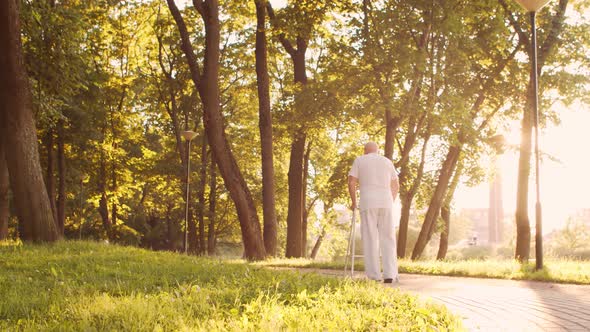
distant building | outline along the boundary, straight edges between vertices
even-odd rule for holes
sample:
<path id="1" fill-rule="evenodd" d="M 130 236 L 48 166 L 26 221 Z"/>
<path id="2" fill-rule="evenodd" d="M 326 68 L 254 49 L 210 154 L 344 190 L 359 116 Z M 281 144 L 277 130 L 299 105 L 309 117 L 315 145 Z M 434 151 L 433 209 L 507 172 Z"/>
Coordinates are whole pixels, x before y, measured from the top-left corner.
<path id="1" fill-rule="evenodd" d="M 502 195 L 502 174 L 497 162 L 497 158 L 495 158 L 494 163 L 495 170 L 489 187 L 489 203 L 487 239 L 490 244 L 494 243 L 495 244 L 500 243 L 503 236 L 502 231 L 503 233 L 502 224 L 503 226 L 504 213 Z"/>
<path id="2" fill-rule="evenodd" d="M 463 209 L 460 214 L 465 218 L 472 222 L 472 234 L 469 238 L 469 245 L 488 244 L 497 244 L 503 241 L 503 222 L 505 217 L 505 213 L 503 208 L 502 189 L 502 174 L 496 158 L 493 158 L 493 164 L 494 170 L 489 185 L 489 203 L 488 208 L 479 208 Z M 499 148 L 498 153 L 502 152 Z"/>

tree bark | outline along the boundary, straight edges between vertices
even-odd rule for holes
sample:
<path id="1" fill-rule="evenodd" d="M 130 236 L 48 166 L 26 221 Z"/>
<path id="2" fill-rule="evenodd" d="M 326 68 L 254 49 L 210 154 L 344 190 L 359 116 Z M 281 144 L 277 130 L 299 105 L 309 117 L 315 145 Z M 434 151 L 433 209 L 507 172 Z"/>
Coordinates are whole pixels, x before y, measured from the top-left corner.
<path id="1" fill-rule="evenodd" d="M 205 229 L 205 195 L 207 180 L 207 165 L 208 161 L 207 154 L 207 142 L 206 137 L 204 134 L 201 149 L 201 159 L 200 176 L 200 180 L 198 190 L 198 196 L 199 204 L 197 212 L 198 219 L 199 237 L 199 254 L 205 254 L 207 249 Z"/>
<path id="2" fill-rule="evenodd" d="M 445 260 L 448 249 L 448 240 L 450 229 L 450 205 L 443 204 L 440 211 L 441 217 L 444 223 L 444 229 L 442 230 L 439 244 L 439 248 L 437 254 L 437 260 Z"/>
<path id="3" fill-rule="evenodd" d="M 275 187 L 273 157 L 273 137 L 271 107 L 269 89 L 270 81 L 268 72 L 266 30 L 265 22 L 266 14 L 266 5 L 264 0 L 255 0 L 257 21 L 256 44 L 255 54 L 256 58 L 256 67 L 259 107 L 259 126 L 261 143 L 262 175 L 263 219 L 264 229 L 263 234 L 265 249 L 268 256 L 276 256 L 277 252 L 277 223 L 275 205 Z"/>
<path id="4" fill-rule="evenodd" d="M 404 172 L 400 173 L 400 194 L 401 208 L 400 223 L 397 246 L 397 254 L 399 258 L 405 258 L 406 254 L 407 241 L 407 237 L 409 225 L 409 220 L 412 203 L 421 183 L 423 176 L 426 157 L 426 153 L 430 135 L 428 134 L 424 139 L 421 154 L 421 158 L 415 178 L 411 186 L 406 185 L 406 169 L 404 165 Z"/>
<path id="5" fill-rule="evenodd" d="M 203 104 L 204 125 L 213 154 L 224 182 L 236 207 L 244 244 L 244 256 L 251 260 L 263 259 L 266 254 L 264 246 L 260 224 L 252 196 L 232 152 L 224 130 L 224 121 L 220 106 L 219 76 L 220 42 L 220 28 L 218 0 L 193 0 L 195 7 L 201 16 L 205 25 L 205 51 L 204 72 L 201 74 L 184 19 L 173 0 L 167 0 L 168 6 L 180 32 L 183 52 L 185 53 L 191 73 L 191 77 L 197 88 Z"/>
<path id="6" fill-rule="evenodd" d="M 188 142 L 183 141 L 182 134 L 183 127 L 179 118 L 180 113 L 177 101 L 177 92 L 175 79 L 172 74 L 175 70 L 173 61 L 168 60 L 168 69 L 164 60 L 164 43 L 161 35 L 157 34 L 158 46 L 158 61 L 160 68 L 166 79 L 167 95 L 160 89 L 158 88 L 161 100 L 170 118 L 173 132 L 176 142 L 176 146 L 180 160 L 182 170 L 179 178 L 184 185 L 181 191 L 185 207 L 188 206 L 188 211 L 186 223 L 186 227 L 188 228 L 189 248 L 191 252 L 196 253 L 198 247 L 196 225 L 192 213 L 192 206 L 190 198 L 190 193 L 187 194 L 187 184 L 189 180 L 188 167 L 188 162 L 190 155 L 189 146 Z M 188 110 L 184 108 L 184 130 L 188 130 L 189 120 Z M 187 245 L 183 240 L 183 246 Z"/>
<path id="7" fill-rule="evenodd" d="M 450 220 L 451 204 L 462 173 L 463 167 L 462 162 L 459 161 L 449 188 L 445 199 L 441 208 L 441 217 L 444 222 L 444 229 L 442 230 L 439 245 L 437 256 L 437 260 L 441 260 L 445 259 L 448 249 L 448 240 L 450 232 Z"/>
<path id="8" fill-rule="evenodd" d="M 384 152 L 384 156 L 391 160 L 393 160 L 394 147 L 395 133 L 397 129 L 397 121 L 392 118 L 392 112 L 390 107 L 386 107 L 385 112 L 385 137 Z"/>
<path id="9" fill-rule="evenodd" d="M 118 182 L 117 171 L 118 161 L 114 156 L 111 161 L 111 189 L 112 197 L 111 204 L 112 202 L 111 213 L 111 224 L 116 226 L 118 217 L 118 196 L 117 198 Z M 117 136 L 116 120 L 115 115 L 121 113 L 123 108 L 125 99 L 127 94 L 127 87 L 124 87 L 118 102 L 116 109 L 110 108 L 110 126 L 112 137 L 112 147 L 115 152 L 118 148 Z"/>
<path id="10" fill-rule="evenodd" d="M 183 191 L 185 203 L 188 210 L 186 213 L 185 218 L 187 218 L 186 222 L 185 227 L 188 227 L 187 243 L 184 243 L 184 246 L 188 246 L 186 252 L 193 254 L 197 254 L 199 251 L 199 247 L 197 226 L 197 222 L 193 215 L 193 210 L 192 197 L 190 187 L 187 194 L 187 184 L 190 180 L 190 174 L 186 173 L 187 168 L 184 168 L 185 172 L 184 178 L 186 182 Z M 186 143 L 185 150 L 187 154 L 186 157 L 187 162 L 189 160 L 190 156 L 191 149 L 189 148 L 190 144 L 187 140 Z M 205 135 L 203 132 L 203 140 L 206 140 Z M 197 218 L 198 221 L 198 215 Z"/>
<path id="11" fill-rule="evenodd" d="M 207 252 L 210 256 L 215 254 L 216 242 L 215 220 L 216 206 L 217 186 L 216 165 L 213 159 L 210 164 L 210 182 L 209 186 L 210 190 L 209 195 L 209 207 L 208 216 L 209 222 L 208 227 Z"/>
<path id="12" fill-rule="evenodd" d="M 307 135 L 306 128 L 300 124 L 295 129 L 293 135 L 290 154 L 290 161 L 288 174 L 289 196 L 287 223 L 287 236 L 286 255 L 288 258 L 293 257 L 301 257 L 303 253 L 302 242 L 303 208 L 304 210 L 303 199 L 304 192 L 303 181 L 303 164 L 305 145 Z M 294 66 L 294 82 L 303 86 L 307 84 L 306 62 L 305 58 L 308 40 L 300 35 L 296 36 L 296 47 L 293 46 L 284 33 L 280 33 L 278 38 L 287 53 L 289 54 Z M 269 17 L 272 22 L 276 20 L 270 1 L 266 3 Z M 297 106 L 300 103 L 294 102 Z"/>
<path id="13" fill-rule="evenodd" d="M 311 151 L 312 141 L 307 146 L 306 151 L 304 155 L 303 168 L 303 175 L 302 206 L 303 209 L 302 214 L 302 225 L 301 229 L 302 237 L 302 245 L 301 249 L 302 251 L 301 256 L 306 258 L 307 254 L 307 234 L 308 218 L 309 210 L 313 208 L 313 202 L 309 207 L 307 204 L 307 192 L 309 165 L 309 160 Z"/>
<path id="14" fill-rule="evenodd" d="M 0 240 L 5 240 L 8 236 L 8 226 L 10 214 L 9 205 L 9 175 L 5 157 L 4 152 L 4 147 L 0 139 Z"/>
<path id="15" fill-rule="evenodd" d="M 166 233 L 168 245 L 168 250 L 173 251 L 177 250 L 176 249 L 175 237 L 174 237 L 172 221 L 171 216 L 172 204 L 167 205 L 166 214 Z"/>
<path id="16" fill-rule="evenodd" d="M 65 217 L 65 202 L 66 198 L 65 187 L 66 170 L 65 153 L 65 149 L 64 124 L 64 120 L 59 119 L 58 123 L 57 132 L 57 157 L 58 175 L 59 179 L 58 186 L 57 209 L 57 225 L 58 231 L 62 237 L 64 233 Z"/>
<path id="17" fill-rule="evenodd" d="M 322 232 L 321 233 L 318 237 L 311 252 L 310 257 L 313 261 L 316 258 L 326 233 L 325 228 L 322 228 Z"/>
<path id="18" fill-rule="evenodd" d="M 0 1 L 0 79 L 0 130 L 6 149 L 6 157 L 17 216 L 23 227 L 22 240 L 27 241 L 54 241 L 59 238 L 43 178 L 38 152 L 38 145 L 35 124 L 31 107 L 31 98 L 28 79 L 23 60 L 18 4 L 17 0 Z"/>
<path id="19" fill-rule="evenodd" d="M 46 178 L 46 188 L 48 195 L 51 208 L 54 218 L 57 222 L 57 216 L 55 196 L 55 190 L 54 153 L 54 137 L 52 128 L 48 128 L 45 138 L 45 145 L 47 153 Z M 59 224 L 58 227 L 59 232 Z"/>
<path id="20" fill-rule="evenodd" d="M 103 226 L 105 230 L 108 239 L 111 241 L 113 240 L 112 229 L 112 225 L 108 209 L 108 200 L 106 190 L 106 174 L 107 176 L 106 163 L 104 153 L 101 147 L 100 155 L 99 168 L 98 189 L 100 194 L 99 205 L 98 210 L 102 220 Z"/>
<path id="21" fill-rule="evenodd" d="M 450 180 L 458 160 L 461 150 L 459 146 L 454 145 L 450 147 L 442 166 L 438 178 L 437 185 L 426 213 L 422 227 L 412 253 L 412 260 L 418 259 L 422 254 L 435 229 L 441 206 L 449 185 Z"/>
<path id="22" fill-rule="evenodd" d="M 303 163 L 305 148 L 306 135 L 300 130 L 294 136 L 291 146 L 290 162 L 288 174 L 289 196 L 289 200 L 287 220 L 287 231 L 286 258 L 297 258 L 302 256 L 302 230 L 303 208 Z"/>
<path id="23" fill-rule="evenodd" d="M 57 218 L 56 193 L 55 176 L 55 172 L 54 131 L 52 128 L 48 128 L 44 139 L 45 147 L 47 155 L 46 162 L 46 169 L 45 180 L 46 188 L 54 219 L 56 221 L 56 225 L 59 233 L 59 226 Z"/>
<path id="24" fill-rule="evenodd" d="M 532 84 L 532 78 L 535 69 L 530 68 L 530 78 L 527 93 L 527 97 L 523 113 L 521 136 L 521 142 L 519 150 L 519 163 L 517 185 L 517 198 L 515 215 L 517 236 L 515 255 L 516 259 L 522 262 L 528 261 L 530 254 L 530 223 L 528 213 L 528 186 L 531 164 L 531 148 L 533 121 L 533 104 L 535 96 Z M 537 71 L 540 77 L 547 58 L 555 46 L 562 31 L 565 14 L 569 1 L 567 0 L 560 0 L 558 4 L 556 14 L 552 17 L 550 26 L 546 35 L 546 39 L 542 42 L 538 55 Z M 531 59 L 532 53 L 530 45 L 529 36 L 522 28 L 509 10 L 505 0 L 499 0 L 506 11 L 511 24 L 518 34 L 520 43 L 526 46 L 526 51 Z"/>

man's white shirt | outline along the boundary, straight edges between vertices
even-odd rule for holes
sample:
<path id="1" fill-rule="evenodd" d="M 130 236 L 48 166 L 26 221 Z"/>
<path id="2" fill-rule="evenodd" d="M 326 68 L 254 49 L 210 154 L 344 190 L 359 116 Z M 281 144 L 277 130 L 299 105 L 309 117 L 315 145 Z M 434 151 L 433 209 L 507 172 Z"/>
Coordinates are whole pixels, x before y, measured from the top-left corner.
<path id="1" fill-rule="evenodd" d="M 358 178 L 360 189 L 360 200 L 359 207 L 361 211 L 369 209 L 380 208 L 393 208 L 393 198 L 391 192 L 391 181 L 397 179 L 397 173 L 393 164 L 389 159 L 376 153 L 370 153 L 356 158 L 348 175 Z"/>

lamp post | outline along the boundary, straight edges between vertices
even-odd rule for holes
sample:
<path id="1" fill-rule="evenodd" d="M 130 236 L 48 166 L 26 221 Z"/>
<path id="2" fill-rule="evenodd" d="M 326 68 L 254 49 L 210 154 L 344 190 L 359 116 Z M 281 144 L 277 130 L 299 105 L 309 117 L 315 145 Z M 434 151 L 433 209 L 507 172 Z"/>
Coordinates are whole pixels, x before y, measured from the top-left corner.
<path id="1" fill-rule="evenodd" d="M 188 245 L 188 222 L 189 206 L 190 172 L 190 155 L 191 141 L 196 137 L 197 133 L 193 131 L 183 131 L 181 134 L 184 139 L 188 142 L 187 155 L 187 162 L 186 185 L 186 197 L 185 204 L 186 202 L 185 211 L 185 221 L 184 252 L 187 253 Z"/>
<path id="2" fill-rule="evenodd" d="M 533 91 L 534 95 L 533 106 L 535 134 L 535 152 L 536 196 L 535 215 L 536 219 L 535 234 L 535 243 L 536 269 L 539 270 L 543 268 L 542 235 L 542 213 L 540 197 L 539 157 L 539 134 L 538 91 L 538 73 L 537 56 L 536 33 L 536 12 L 548 3 L 551 0 L 514 0 L 517 2 L 529 12 L 531 24 L 531 53 L 530 57 L 532 67 Z"/>

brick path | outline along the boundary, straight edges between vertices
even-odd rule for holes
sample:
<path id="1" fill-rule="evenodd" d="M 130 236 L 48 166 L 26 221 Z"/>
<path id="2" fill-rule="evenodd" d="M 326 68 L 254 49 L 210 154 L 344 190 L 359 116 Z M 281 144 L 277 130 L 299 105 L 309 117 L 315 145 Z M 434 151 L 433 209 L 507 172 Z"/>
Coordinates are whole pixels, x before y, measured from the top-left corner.
<path id="1" fill-rule="evenodd" d="M 568 285 L 538 282 L 484 279 L 449 277 L 438 277 L 418 275 L 402 275 L 399 287 L 403 290 L 409 291 L 424 297 L 429 297 L 444 304 L 453 312 L 463 317 L 464 325 L 467 329 L 474 331 L 590 331 L 590 286 Z"/>
<path id="2" fill-rule="evenodd" d="M 569 285 L 528 281 L 520 281 L 420 275 L 402 274 L 399 283 L 387 287 L 398 287 L 402 290 L 416 294 L 423 298 L 430 298 L 445 305 L 450 310 L 463 318 L 464 326 L 471 331 L 590 331 L 590 286 Z M 342 272 L 321 270 L 323 274 L 342 275 Z M 356 277 L 363 278 L 360 272 Z"/>

